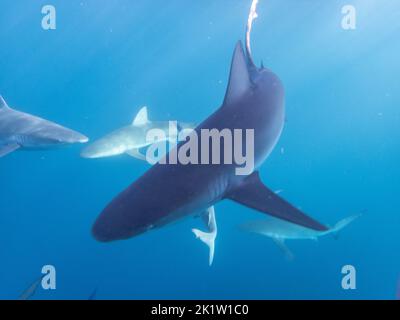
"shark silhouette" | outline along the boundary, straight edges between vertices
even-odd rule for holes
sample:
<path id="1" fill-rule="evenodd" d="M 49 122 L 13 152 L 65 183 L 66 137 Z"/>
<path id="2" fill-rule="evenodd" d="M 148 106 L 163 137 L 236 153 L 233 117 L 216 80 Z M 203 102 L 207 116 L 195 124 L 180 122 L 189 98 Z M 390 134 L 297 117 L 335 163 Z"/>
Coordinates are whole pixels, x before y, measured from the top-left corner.
<path id="1" fill-rule="evenodd" d="M 115 198 L 102 212 L 93 225 L 92 234 L 99 241 L 106 242 L 127 239 L 192 214 L 203 213 L 207 216 L 214 212 L 210 208 L 224 199 L 231 200 L 258 211 L 301 226 L 319 231 L 326 231 L 326 227 L 308 216 L 280 197 L 262 183 L 257 170 L 273 150 L 282 132 L 285 118 L 284 99 L 284 89 L 279 77 L 269 69 L 255 65 L 251 56 L 249 42 L 249 32 L 247 32 L 246 53 L 240 40 L 236 45 L 233 56 L 228 86 L 222 106 L 208 118 L 194 129 L 198 136 L 203 129 L 216 130 L 254 129 L 254 171 L 248 176 L 235 175 L 238 163 L 227 164 L 223 161 L 219 164 L 200 165 L 196 164 L 165 164 L 157 163 L 135 182 Z M 211 159 L 215 150 L 209 149 L 207 155 L 201 154 L 202 147 L 199 147 L 199 158 L 205 156 Z M 183 147 L 186 143 L 182 142 L 171 153 Z"/>
<path id="2" fill-rule="evenodd" d="M 164 132 L 169 132 L 170 123 L 167 121 L 149 121 L 147 107 L 142 107 L 130 125 L 118 129 L 95 141 L 81 151 L 81 156 L 85 158 L 100 158 L 120 155 L 125 153 L 140 160 L 146 160 L 146 157 L 139 150 L 152 144 L 147 140 L 146 137 L 148 132 L 153 129 L 161 130 Z M 175 131 L 177 136 L 179 130 L 188 129 L 195 127 L 193 124 L 180 122 L 174 122 L 176 126 Z M 175 142 L 176 138 L 175 136 L 170 136 L 166 134 L 165 137 L 166 140 Z M 164 141 L 158 140 L 157 144 Z"/>
<path id="3" fill-rule="evenodd" d="M 57 124 L 41 118 L 25 113 L 10 108 L 0 95 L 0 158 L 19 149 L 39 149 L 55 147 L 60 145 L 78 143 L 84 143 L 88 141 L 87 137 L 77 132 L 61 126 Z"/>
<path id="4" fill-rule="evenodd" d="M 273 218 L 269 218 L 268 220 L 260 220 L 248 222 L 242 225 L 241 228 L 246 231 L 259 234 L 271 238 L 274 242 L 282 251 L 289 260 L 291 260 L 295 257 L 285 243 L 286 240 L 318 240 L 318 238 L 329 235 L 336 237 L 338 232 L 361 216 L 360 214 L 358 215 L 354 215 L 343 219 L 338 222 L 332 227 L 325 231 L 317 231 L 305 228 L 285 221 Z"/>

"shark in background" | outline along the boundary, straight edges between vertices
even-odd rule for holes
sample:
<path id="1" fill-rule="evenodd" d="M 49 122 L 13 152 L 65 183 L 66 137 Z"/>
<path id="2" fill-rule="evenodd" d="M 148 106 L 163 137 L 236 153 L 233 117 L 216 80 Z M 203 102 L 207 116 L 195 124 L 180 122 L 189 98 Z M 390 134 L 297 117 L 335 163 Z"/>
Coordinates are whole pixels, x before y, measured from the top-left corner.
<path id="1" fill-rule="evenodd" d="M 18 300 L 28 300 L 32 298 L 40 287 L 44 275 L 42 275 L 29 286 L 29 287 L 25 289 L 19 297 Z"/>
<path id="2" fill-rule="evenodd" d="M 97 158 L 110 157 L 125 154 L 129 155 L 140 160 L 146 160 L 146 156 L 141 153 L 140 149 L 148 146 L 152 144 L 152 142 L 146 139 L 148 132 L 153 129 L 157 129 L 161 130 L 167 134 L 165 134 L 166 140 L 172 143 L 176 143 L 178 132 L 184 129 L 190 129 L 195 127 L 194 124 L 179 122 L 157 121 L 150 121 L 148 117 L 148 110 L 146 106 L 143 106 L 134 119 L 131 125 L 120 128 L 95 141 L 91 144 L 84 148 L 80 155 L 84 158 Z M 175 127 L 171 130 L 170 125 L 175 123 Z M 176 133 L 169 136 L 169 131 Z M 165 142 L 158 139 L 157 143 Z"/>
<path id="3" fill-rule="evenodd" d="M 199 136 L 202 130 L 241 130 L 254 129 L 254 170 L 248 176 L 236 175 L 236 169 L 242 167 L 236 163 L 201 165 L 190 163 L 164 164 L 158 163 L 151 167 L 148 171 L 111 201 L 101 213 L 93 225 L 92 234 L 98 241 L 107 242 L 128 239 L 188 216 L 200 213 L 210 218 L 211 208 L 217 203 L 224 200 L 230 200 L 255 210 L 298 225 L 318 231 L 327 231 L 326 227 L 310 217 L 289 203 L 263 184 L 260 179 L 258 169 L 270 155 L 278 141 L 283 129 L 285 119 L 284 94 L 283 85 L 278 76 L 268 69 L 254 64 L 250 51 L 249 41 L 251 22 L 256 16 L 254 2 L 249 20 L 245 51 L 240 41 L 235 45 L 228 86 L 222 106 L 193 130 Z M 182 142 L 166 155 L 165 159 L 186 145 Z M 210 148 L 206 154 L 200 154 L 198 158 L 205 157 L 212 159 L 214 151 Z M 198 231 L 194 233 L 203 236 Z"/>
<path id="4" fill-rule="evenodd" d="M 341 220 L 332 227 L 325 231 L 319 231 L 313 230 L 285 221 L 273 218 L 262 220 L 248 222 L 240 226 L 245 231 L 259 234 L 271 238 L 274 242 L 283 252 L 288 260 L 291 260 L 295 257 L 285 243 L 286 240 L 316 240 L 321 237 L 329 235 L 333 235 L 334 236 L 345 227 L 361 216 L 361 214 L 351 216 L 342 220 Z"/>
<path id="5" fill-rule="evenodd" d="M 47 120 L 19 111 L 13 109 L 9 107 L 4 99 L 0 95 L 0 157 L 5 156 L 19 149 L 44 149 L 56 147 L 62 145 L 78 143 L 86 143 L 89 139 L 85 136 L 77 132 Z"/>

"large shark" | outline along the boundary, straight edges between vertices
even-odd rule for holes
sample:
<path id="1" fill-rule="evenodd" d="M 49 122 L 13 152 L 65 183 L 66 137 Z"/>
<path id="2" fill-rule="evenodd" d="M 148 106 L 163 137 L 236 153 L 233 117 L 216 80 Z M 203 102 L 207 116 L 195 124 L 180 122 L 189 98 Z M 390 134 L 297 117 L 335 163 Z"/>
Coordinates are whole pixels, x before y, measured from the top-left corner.
<path id="1" fill-rule="evenodd" d="M 116 130 L 97 140 L 85 148 L 84 148 L 80 155 L 85 158 L 100 158 L 120 155 L 125 153 L 141 160 L 146 160 L 146 156 L 141 153 L 140 149 L 148 146 L 152 144 L 152 141 L 147 139 L 147 134 L 151 129 L 163 130 L 166 141 L 176 142 L 178 131 L 194 127 L 193 124 L 162 121 L 150 121 L 148 117 L 148 112 L 147 107 L 142 107 L 130 125 Z M 171 125 L 175 123 L 175 127 L 171 131 Z M 170 131 L 177 134 L 169 135 Z M 160 143 L 164 141 L 158 140 L 157 143 Z"/>
<path id="2" fill-rule="evenodd" d="M 0 158 L 19 149 L 38 149 L 49 148 L 65 144 L 84 143 L 88 141 L 87 137 L 77 132 L 61 126 L 57 124 L 41 118 L 25 113 L 10 108 L 0 95 Z"/>
<path id="3" fill-rule="evenodd" d="M 254 221 L 246 223 L 240 227 L 244 230 L 266 236 L 272 239 L 284 253 L 289 260 L 293 259 L 293 254 L 285 244 L 285 240 L 316 240 L 321 237 L 331 234 L 335 236 L 337 233 L 360 216 L 361 215 L 354 215 L 339 221 L 331 228 L 325 231 L 319 231 L 313 230 L 291 223 L 281 220 L 273 218 L 266 220 Z"/>
<path id="4" fill-rule="evenodd" d="M 228 86 L 222 106 L 195 129 L 195 133 L 199 136 L 202 130 L 224 130 L 247 129 L 254 130 L 254 170 L 250 175 L 244 176 L 235 174 L 240 166 L 236 163 L 229 163 L 202 165 L 191 163 L 164 164 L 160 161 L 152 167 L 142 176 L 107 205 L 93 225 L 92 232 L 97 241 L 107 242 L 131 238 L 189 215 L 203 212 L 206 216 L 211 212 L 210 208 L 224 199 L 231 200 L 253 209 L 299 225 L 319 231 L 326 231 L 326 227 L 308 216 L 273 192 L 262 183 L 257 170 L 273 150 L 282 132 L 285 118 L 284 99 L 284 89 L 279 77 L 269 69 L 255 65 L 251 56 L 249 42 L 250 29 L 248 24 L 246 47 L 246 53 L 240 40 L 236 45 L 233 56 Z M 199 158 L 206 157 L 211 159 L 216 150 L 208 148 L 205 155 L 199 146 Z M 167 158 L 186 146 L 186 142 L 182 142 L 165 157 Z"/>

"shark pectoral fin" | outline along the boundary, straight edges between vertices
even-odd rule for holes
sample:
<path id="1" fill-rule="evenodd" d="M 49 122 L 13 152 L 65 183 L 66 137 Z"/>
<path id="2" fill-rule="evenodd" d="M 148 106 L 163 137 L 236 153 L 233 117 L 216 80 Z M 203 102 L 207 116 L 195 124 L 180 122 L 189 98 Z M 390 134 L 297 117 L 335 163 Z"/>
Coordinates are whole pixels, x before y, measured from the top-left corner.
<path id="1" fill-rule="evenodd" d="M 274 242 L 284 254 L 287 260 L 292 261 L 294 258 L 294 256 L 290 249 L 287 247 L 284 241 L 284 239 L 280 238 L 275 238 L 275 237 L 271 239 L 274 241 Z"/>
<path id="2" fill-rule="evenodd" d="M 0 145 L 0 158 L 5 156 L 20 148 L 20 145 L 16 144 L 8 144 L 6 145 Z"/>
<path id="3" fill-rule="evenodd" d="M 206 225 L 209 232 L 204 232 L 198 229 L 192 229 L 192 231 L 198 239 L 199 239 L 209 247 L 209 265 L 211 266 L 213 262 L 215 249 L 215 241 L 217 234 L 217 227 L 216 223 L 214 207 L 210 207 L 207 211 L 202 214 L 202 217 Z"/>
<path id="4" fill-rule="evenodd" d="M 135 117 L 132 124 L 134 126 L 142 126 L 148 123 L 149 122 L 148 117 L 147 107 L 145 105 L 144 108 L 143 106 Z"/>
<path id="5" fill-rule="evenodd" d="M 226 198 L 237 202 L 248 207 L 273 216 L 280 219 L 288 221 L 301 226 L 319 231 L 325 231 L 328 229 L 318 222 L 306 215 L 302 212 L 280 197 L 275 193 L 269 189 L 261 182 L 258 172 L 255 172 L 245 180 L 242 185 L 235 189 L 226 196 Z"/>
<path id="6" fill-rule="evenodd" d="M 139 149 L 132 149 L 127 151 L 126 150 L 126 154 L 127 154 L 132 157 L 136 158 L 140 160 L 146 161 L 146 156 L 141 153 Z"/>
<path id="7" fill-rule="evenodd" d="M 0 109 L 5 108 L 9 109 L 9 107 L 6 102 L 2 96 L 0 96 Z"/>

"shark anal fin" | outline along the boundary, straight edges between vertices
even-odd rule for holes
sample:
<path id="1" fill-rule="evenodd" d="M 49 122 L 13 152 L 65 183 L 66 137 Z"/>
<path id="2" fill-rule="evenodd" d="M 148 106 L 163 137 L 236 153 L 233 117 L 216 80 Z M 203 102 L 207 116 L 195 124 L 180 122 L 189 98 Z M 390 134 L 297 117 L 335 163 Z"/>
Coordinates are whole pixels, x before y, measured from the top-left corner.
<path id="1" fill-rule="evenodd" d="M 210 207 L 207 211 L 202 214 L 202 217 L 206 225 L 209 232 L 205 232 L 197 229 L 192 229 L 192 231 L 198 239 L 199 239 L 209 247 L 209 265 L 211 266 L 213 262 L 215 250 L 215 241 L 217 234 L 217 228 L 215 214 L 214 207 Z"/>
<path id="2" fill-rule="evenodd" d="M 132 149 L 127 151 L 126 150 L 126 154 L 127 154 L 132 157 L 136 158 L 140 160 L 146 161 L 146 156 L 141 153 L 139 149 Z"/>
<path id="3" fill-rule="evenodd" d="M 248 207 L 270 215 L 275 217 L 301 226 L 319 231 L 327 231 L 326 227 L 308 216 L 277 195 L 277 194 L 269 189 L 261 182 L 258 172 L 255 172 L 245 180 L 242 185 L 235 189 L 225 197 Z"/>
<path id="4" fill-rule="evenodd" d="M 16 144 L 8 144 L 6 145 L 0 145 L 0 158 L 5 156 L 20 148 L 20 145 Z"/>
<path id="5" fill-rule="evenodd" d="M 292 261 L 294 258 L 294 256 L 290 249 L 287 247 L 284 241 L 284 239 L 280 238 L 272 238 L 272 239 L 274 242 L 284 254 L 287 260 Z"/>

